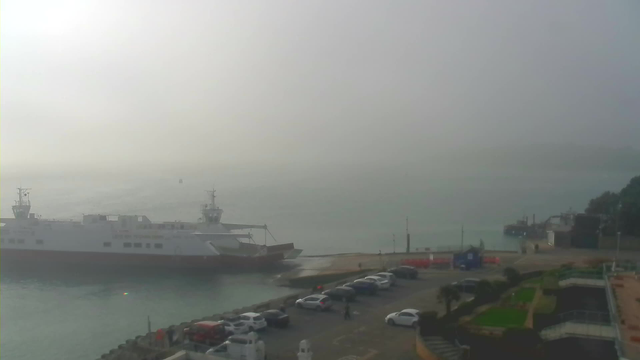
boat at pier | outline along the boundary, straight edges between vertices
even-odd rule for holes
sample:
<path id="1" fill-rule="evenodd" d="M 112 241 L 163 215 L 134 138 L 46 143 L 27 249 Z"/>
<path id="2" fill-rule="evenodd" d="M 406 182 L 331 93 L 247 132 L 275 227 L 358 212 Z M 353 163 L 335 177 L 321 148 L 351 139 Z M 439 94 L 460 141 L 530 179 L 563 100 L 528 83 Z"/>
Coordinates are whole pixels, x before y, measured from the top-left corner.
<path id="1" fill-rule="evenodd" d="M 221 267 L 232 269 L 260 267 L 296 257 L 302 252 L 291 243 L 266 245 L 267 232 L 274 239 L 266 225 L 233 224 L 220 222 L 224 211 L 215 204 L 215 190 L 209 192 L 211 201 L 201 207 L 202 218 L 195 222 L 153 222 L 145 215 L 116 215 L 94 214 L 83 215 L 81 221 L 47 220 L 32 213 L 28 189 L 18 187 L 18 199 L 12 207 L 14 218 L 0 218 L 0 263 L 3 267 L 14 264 L 26 265 L 41 263 L 93 264 L 198 268 Z M 251 233 L 237 231 L 254 229 L 263 230 L 265 234 L 265 244 L 256 244 Z"/>

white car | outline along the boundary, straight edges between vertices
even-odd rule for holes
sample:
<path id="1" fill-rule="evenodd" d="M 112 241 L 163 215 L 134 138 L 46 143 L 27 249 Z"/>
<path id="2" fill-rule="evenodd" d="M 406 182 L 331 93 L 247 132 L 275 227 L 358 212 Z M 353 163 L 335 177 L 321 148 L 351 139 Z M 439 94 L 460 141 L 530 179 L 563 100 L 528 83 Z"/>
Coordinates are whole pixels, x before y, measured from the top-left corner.
<path id="1" fill-rule="evenodd" d="M 405 309 L 401 311 L 389 314 L 385 319 L 386 323 L 393 326 L 398 325 L 406 326 L 417 327 L 419 318 L 418 315 L 420 311 L 415 309 Z"/>
<path id="2" fill-rule="evenodd" d="M 297 300 L 295 304 L 299 308 L 304 308 L 313 309 L 317 311 L 321 311 L 326 310 L 332 307 L 332 301 L 328 296 L 324 295 L 311 295 L 304 298 Z"/>
<path id="3" fill-rule="evenodd" d="M 390 282 L 384 278 L 377 276 L 368 276 L 364 278 L 364 280 L 375 281 L 378 285 L 379 289 L 386 290 L 384 289 L 388 290 L 390 287 Z"/>
<path id="4" fill-rule="evenodd" d="M 220 321 L 225 328 L 226 333 L 232 335 L 243 334 L 249 332 L 249 328 L 248 328 L 247 324 L 238 317 L 234 317 L 224 320 Z"/>
<path id="5" fill-rule="evenodd" d="M 397 279 L 395 275 L 391 273 L 386 272 L 383 272 L 375 274 L 375 276 L 381 277 L 389 281 L 392 286 L 396 285 Z"/>
<path id="6" fill-rule="evenodd" d="M 252 312 L 248 312 L 242 314 L 239 316 L 240 320 L 244 322 L 247 326 L 249 332 L 265 329 L 267 328 L 267 324 L 265 319 L 260 314 Z"/>

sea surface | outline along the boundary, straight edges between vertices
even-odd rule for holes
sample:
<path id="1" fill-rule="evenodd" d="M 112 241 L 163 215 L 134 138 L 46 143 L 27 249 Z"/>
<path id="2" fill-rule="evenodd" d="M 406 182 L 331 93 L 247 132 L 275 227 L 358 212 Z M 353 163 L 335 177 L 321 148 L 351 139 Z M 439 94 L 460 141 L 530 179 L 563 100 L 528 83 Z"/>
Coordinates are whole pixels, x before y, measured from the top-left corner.
<path id="1" fill-rule="evenodd" d="M 229 170 L 135 175 L 80 173 L 12 173 L 3 169 L 1 206 L 2 216 L 9 216 L 15 186 L 31 187 L 32 211 L 46 218 L 79 219 L 83 213 L 134 214 L 149 216 L 153 220 L 198 220 L 199 205 L 207 200 L 205 190 L 216 186 L 219 206 L 224 209 L 223 222 L 267 224 L 278 242 L 293 242 L 308 255 L 356 252 L 394 251 L 393 234 L 398 252 L 404 250 L 407 215 L 413 248 L 459 245 L 462 240 L 461 228 L 464 224 L 464 243 L 477 245 L 481 238 L 489 249 L 514 249 L 518 241 L 501 236 L 502 226 L 526 215 L 539 221 L 569 209 L 583 210 L 589 199 L 607 190 L 620 190 L 635 173 L 622 173 L 543 171 L 533 172 L 487 169 L 445 171 L 429 169 L 420 172 L 392 168 L 365 170 L 345 169 L 341 172 L 305 171 L 298 172 L 285 169 L 263 169 L 239 172 Z M 3 360 L 50 359 L 94 359 L 130 338 L 146 333 L 148 315 L 154 329 L 241 307 L 284 295 L 292 290 L 274 285 L 278 272 L 247 274 L 224 274 L 208 272 L 145 271 L 118 268 L 87 271 L 33 268 L 0 272 L 0 355 Z M 264 233 L 255 231 L 255 242 L 264 242 Z"/>

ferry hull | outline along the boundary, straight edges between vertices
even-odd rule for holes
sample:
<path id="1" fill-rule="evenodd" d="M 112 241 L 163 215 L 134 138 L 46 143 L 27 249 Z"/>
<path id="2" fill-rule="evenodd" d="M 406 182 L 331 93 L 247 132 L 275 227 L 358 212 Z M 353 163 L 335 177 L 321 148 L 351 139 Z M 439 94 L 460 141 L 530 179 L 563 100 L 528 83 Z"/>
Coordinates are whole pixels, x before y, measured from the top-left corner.
<path id="1" fill-rule="evenodd" d="M 276 253 L 253 257 L 225 255 L 213 256 L 180 256 L 158 255 L 116 253 L 96 252 L 77 252 L 19 249 L 1 249 L 0 254 L 0 266 L 4 267 L 11 266 L 28 266 L 32 264 L 92 265 L 151 267 L 196 268 L 252 269 L 264 267 L 281 262 L 284 258 L 283 253 Z"/>

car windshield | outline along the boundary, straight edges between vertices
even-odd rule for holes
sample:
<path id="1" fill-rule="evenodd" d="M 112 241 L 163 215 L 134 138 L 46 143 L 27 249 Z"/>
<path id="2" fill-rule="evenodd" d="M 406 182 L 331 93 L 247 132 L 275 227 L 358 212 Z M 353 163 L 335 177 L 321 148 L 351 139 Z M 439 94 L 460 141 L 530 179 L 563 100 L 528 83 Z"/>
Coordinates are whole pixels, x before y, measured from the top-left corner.
<path id="1" fill-rule="evenodd" d="M 252 319 L 255 321 L 261 321 L 265 319 L 261 316 L 257 316 Z"/>

